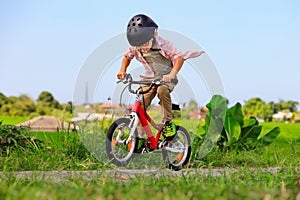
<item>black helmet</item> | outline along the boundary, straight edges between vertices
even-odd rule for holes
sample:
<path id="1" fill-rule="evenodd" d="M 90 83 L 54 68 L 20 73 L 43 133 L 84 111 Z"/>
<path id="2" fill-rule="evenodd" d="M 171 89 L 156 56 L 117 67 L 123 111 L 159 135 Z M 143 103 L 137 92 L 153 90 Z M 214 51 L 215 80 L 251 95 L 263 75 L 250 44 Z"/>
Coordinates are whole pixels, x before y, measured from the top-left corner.
<path id="1" fill-rule="evenodd" d="M 131 19 L 128 24 L 127 29 L 127 38 L 131 46 L 140 46 L 144 44 L 154 37 L 154 33 L 158 26 L 151 18 L 143 14 L 138 14 L 131 18 Z"/>

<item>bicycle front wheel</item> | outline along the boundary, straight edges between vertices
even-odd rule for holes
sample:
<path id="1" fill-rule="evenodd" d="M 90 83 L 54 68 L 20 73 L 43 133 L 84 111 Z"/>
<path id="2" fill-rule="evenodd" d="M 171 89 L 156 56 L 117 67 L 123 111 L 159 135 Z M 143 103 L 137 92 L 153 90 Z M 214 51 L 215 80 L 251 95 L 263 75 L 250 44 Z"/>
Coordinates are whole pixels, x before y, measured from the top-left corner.
<path id="1" fill-rule="evenodd" d="M 137 130 L 135 130 L 134 135 L 130 141 L 126 144 L 126 142 L 128 139 L 130 134 L 131 128 L 131 123 L 130 119 L 126 118 L 120 118 L 113 122 L 113 123 L 110 127 L 107 134 L 106 145 L 106 150 L 108 157 L 112 163 L 113 163 L 118 166 L 123 166 L 127 165 L 132 158 L 134 154 L 134 151 L 137 147 Z"/>
<path id="2" fill-rule="evenodd" d="M 175 170 L 179 170 L 185 166 L 186 166 L 190 158 L 191 153 L 190 138 L 190 137 L 187 131 L 184 127 L 178 126 L 176 127 L 177 131 L 177 134 L 173 140 L 173 141 L 167 144 L 167 148 L 162 150 L 163 160 L 167 163 L 168 167 L 169 168 Z"/>

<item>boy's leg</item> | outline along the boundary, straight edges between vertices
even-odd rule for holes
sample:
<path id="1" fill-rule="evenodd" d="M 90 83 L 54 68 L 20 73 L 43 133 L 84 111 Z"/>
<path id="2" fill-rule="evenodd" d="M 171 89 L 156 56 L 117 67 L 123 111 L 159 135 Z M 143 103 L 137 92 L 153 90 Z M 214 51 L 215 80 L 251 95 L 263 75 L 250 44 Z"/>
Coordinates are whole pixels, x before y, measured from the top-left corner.
<path id="1" fill-rule="evenodd" d="M 171 120 L 173 119 L 172 112 L 172 104 L 170 92 L 169 88 L 163 85 L 161 86 L 159 86 L 157 91 L 160 102 L 163 112 L 163 118 L 164 122 L 163 133 L 166 138 L 167 141 L 172 141 L 176 134 L 176 127 L 173 121 Z"/>
<path id="2" fill-rule="evenodd" d="M 170 121 L 173 119 L 172 114 L 172 104 L 170 92 L 168 88 L 166 86 L 162 85 L 163 86 L 159 86 L 157 90 L 158 98 L 160 99 L 160 103 L 162 108 L 163 114 L 163 122 Z"/>
<path id="3" fill-rule="evenodd" d="M 151 103 L 153 99 L 156 95 L 157 90 L 157 86 L 153 86 L 151 90 L 147 93 L 143 95 L 143 103 L 145 106 L 144 110 L 145 108 L 146 110 Z M 142 86 L 142 90 L 145 90 L 150 86 L 146 85 L 142 85 L 141 88 Z"/>
<path id="4" fill-rule="evenodd" d="M 148 108 L 151 103 L 151 102 L 156 95 L 156 92 L 157 88 L 155 85 L 148 93 L 144 94 L 143 99 L 142 106 L 146 105 L 145 106 L 145 111 Z M 138 133 L 140 138 L 145 138 L 146 136 L 143 129 L 142 125 L 139 121 L 138 125 L 137 130 L 138 128 Z M 149 86 L 147 85 L 142 85 L 142 90 L 146 90 Z"/>

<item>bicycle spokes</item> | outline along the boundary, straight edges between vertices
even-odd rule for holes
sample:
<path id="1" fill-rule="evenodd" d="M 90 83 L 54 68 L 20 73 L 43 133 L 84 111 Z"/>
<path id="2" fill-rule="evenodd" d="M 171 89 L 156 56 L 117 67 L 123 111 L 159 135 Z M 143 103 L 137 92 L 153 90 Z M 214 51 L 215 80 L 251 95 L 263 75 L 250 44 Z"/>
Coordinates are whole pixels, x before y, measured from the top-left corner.
<path id="1" fill-rule="evenodd" d="M 107 135 L 106 151 L 110 160 L 117 165 L 120 166 L 126 165 L 132 158 L 135 149 L 137 145 L 136 139 L 137 131 L 134 132 L 135 136 L 130 139 L 129 140 L 130 137 L 131 129 L 129 128 L 130 120 L 126 118 L 120 118 L 113 123 L 110 128 Z"/>
<path id="2" fill-rule="evenodd" d="M 190 156 L 191 153 L 190 140 L 188 133 L 183 127 L 178 127 L 177 134 L 177 135 L 173 140 L 173 141 L 167 144 L 163 149 L 163 155 L 164 159 L 167 163 L 169 166 L 169 168 L 177 170 L 184 166 L 188 163 Z"/>

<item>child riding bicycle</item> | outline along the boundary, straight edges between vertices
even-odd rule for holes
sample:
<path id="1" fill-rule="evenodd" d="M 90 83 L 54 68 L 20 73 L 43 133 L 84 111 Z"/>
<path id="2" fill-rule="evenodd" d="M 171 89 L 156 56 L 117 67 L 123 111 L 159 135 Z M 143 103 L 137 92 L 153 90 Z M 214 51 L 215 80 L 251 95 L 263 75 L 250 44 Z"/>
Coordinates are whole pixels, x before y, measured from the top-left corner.
<path id="1" fill-rule="evenodd" d="M 173 121 L 172 112 L 172 108 L 171 93 L 178 82 L 177 76 L 176 76 L 182 67 L 185 60 L 191 58 L 197 57 L 204 53 L 204 51 L 199 51 L 191 50 L 182 52 L 175 47 L 171 42 L 164 38 L 159 36 L 157 31 L 158 25 L 149 17 L 143 14 L 138 14 L 131 18 L 127 27 L 127 38 L 130 45 L 131 45 L 124 54 L 120 70 L 116 77 L 119 79 L 123 79 L 127 69 L 132 59 L 135 58 L 142 63 L 145 69 L 145 75 L 139 76 L 144 80 L 151 81 L 157 79 L 161 79 L 165 84 L 153 87 L 148 93 L 144 94 L 143 103 L 146 109 L 147 109 L 154 97 L 157 95 L 159 99 L 163 114 L 163 120 L 164 124 L 162 132 L 166 139 L 166 141 L 172 141 L 176 134 L 176 127 Z M 140 87 L 149 87 L 143 85 Z"/>

